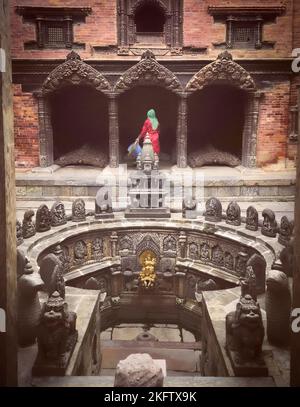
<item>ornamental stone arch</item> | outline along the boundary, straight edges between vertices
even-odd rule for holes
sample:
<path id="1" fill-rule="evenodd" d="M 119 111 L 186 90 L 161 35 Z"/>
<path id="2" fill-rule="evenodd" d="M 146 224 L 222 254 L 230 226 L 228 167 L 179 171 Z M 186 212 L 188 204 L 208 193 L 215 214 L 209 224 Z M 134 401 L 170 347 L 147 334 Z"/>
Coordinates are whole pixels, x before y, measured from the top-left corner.
<path id="1" fill-rule="evenodd" d="M 42 87 L 42 94 L 45 96 L 65 86 L 72 85 L 85 85 L 93 87 L 96 90 L 104 93 L 111 90 L 111 86 L 105 77 L 95 69 L 81 60 L 80 56 L 75 52 L 73 51 L 67 55 L 66 61 L 54 69 L 46 79 Z"/>
<path id="2" fill-rule="evenodd" d="M 215 61 L 207 65 L 194 75 L 186 85 L 185 91 L 188 96 L 197 91 L 200 91 L 206 87 L 211 85 L 224 84 L 232 86 L 246 92 L 247 96 L 247 105 L 246 107 L 242 146 L 242 165 L 246 167 L 256 167 L 257 141 L 257 134 L 259 115 L 259 105 L 262 92 L 258 91 L 254 80 L 250 74 L 240 65 L 233 60 L 232 56 L 228 51 L 224 51 L 219 55 Z"/>
<path id="3" fill-rule="evenodd" d="M 114 91 L 119 94 L 136 86 L 148 85 L 153 86 L 159 86 L 176 93 L 181 93 L 183 90 L 181 84 L 176 75 L 157 61 L 154 54 L 149 49 L 143 53 L 140 61 L 129 69 L 119 78 L 114 87 Z"/>
<path id="4" fill-rule="evenodd" d="M 248 91 L 254 91 L 256 88 L 254 80 L 248 72 L 240 65 L 233 61 L 232 55 L 227 50 L 218 56 L 216 60 L 206 66 L 193 76 L 186 86 L 186 91 L 190 93 L 202 89 L 206 86 L 217 83 L 227 83 L 237 87 L 240 89 Z"/>
<path id="5" fill-rule="evenodd" d="M 119 95 L 137 86 L 158 86 L 172 92 L 178 96 L 178 117 L 176 134 L 177 154 L 177 165 L 180 167 L 186 167 L 187 163 L 186 154 L 186 111 L 185 107 L 186 103 L 186 95 L 180 82 L 176 75 L 157 61 L 154 54 L 149 49 L 143 53 L 140 61 L 129 69 L 119 78 L 114 87 L 114 94 Z"/>
<path id="6" fill-rule="evenodd" d="M 40 167 L 48 167 L 52 165 L 54 160 L 53 153 L 53 132 L 51 120 L 51 110 L 49 98 L 50 95 L 67 86 L 85 86 L 93 88 L 96 91 L 101 93 L 109 98 L 109 105 L 110 111 L 112 111 L 111 104 L 114 108 L 114 100 L 110 83 L 101 73 L 83 61 L 77 53 L 72 50 L 67 56 L 65 61 L 54 69 L 48 76 L 44 82 L 40 90 L 35 93 L 38 101 L 39 128 L 40 148 Z M 114 129 L 115 122 L 109 118 L 109 133 L 111 134 Z"/>

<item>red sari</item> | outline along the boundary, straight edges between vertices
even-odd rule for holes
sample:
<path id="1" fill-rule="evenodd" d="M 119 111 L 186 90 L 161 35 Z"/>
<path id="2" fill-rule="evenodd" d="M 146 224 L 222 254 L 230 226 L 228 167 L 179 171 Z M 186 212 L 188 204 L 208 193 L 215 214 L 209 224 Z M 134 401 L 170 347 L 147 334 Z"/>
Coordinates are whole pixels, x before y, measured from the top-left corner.
<path id="1" fill-rule="evenodd" d="M 160 152 L 159 135 L 159 126 L 155 131 L 152 127 L 152 124 L 149 118 L 148 117 L 144 123 L 142 130 L 139 137 L 139 141 L 140 139 L 142 142 L 147 134 L 147 132 L 152 143 L 153 149 L 156 154 L 159 154 Z"/>

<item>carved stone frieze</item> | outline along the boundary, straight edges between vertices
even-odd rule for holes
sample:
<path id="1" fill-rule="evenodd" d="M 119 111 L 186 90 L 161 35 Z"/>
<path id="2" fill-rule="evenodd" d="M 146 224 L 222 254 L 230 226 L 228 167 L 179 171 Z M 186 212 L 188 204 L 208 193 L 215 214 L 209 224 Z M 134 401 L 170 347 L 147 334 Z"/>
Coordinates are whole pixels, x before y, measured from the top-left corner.
<path id="1" fill-rule="evenodd" d="M 186 87 L 186 91 L 191 92 L 202 89 L 206 86 L 213 84 L 217 82 L 229 83 L 241 89 L 250 91 L 255 89 L 255 85 L 254 81 L 249 73 L 240 65 L 233 61 L 232 56 L 228 51 L 223 51 L 218 57 L 215 61 L 209 64 L 203 68 L 197 73 L 193 77 L 188 83 Z"/>
<path id="2" fill-rule="evenodd" d="M 155 85 L 163 87 L 174 92 L 182 92 L 182 87 L 178 79 L 175 74 L 165 67 L 156 61 L 154 54 L 150 50 L 146 50 L 141 57 L 141 61 L 132 67 L 127 70 L 119 79 L 115 85 L 114 91 L 120 93 L 139 85 Z"/>
<path id="3" fill-rule="evenodd" d="M 74 244 L 74 261 L 77 265 L 78 262 L 80 264 L 86 261 L 87 260 L 88 252 L 87 244 L 85 241 L 81 240 L 80 240 Z"/>
<path id="4" fill-rule="evenodd" d="M 72 85 L 87 85 L 92 87 L 98 91 L 106 91 L 110 90 L 110 85 L 106 78 L 102 74 L 92 67 L 81 60 L 80 56 L 76 52 L 72 51 L 67 56 L 66 61 L 53 70 L 46 79 L 43 85 L 42 90 L 43 95 L 47 95 L 65 86 Z"/>

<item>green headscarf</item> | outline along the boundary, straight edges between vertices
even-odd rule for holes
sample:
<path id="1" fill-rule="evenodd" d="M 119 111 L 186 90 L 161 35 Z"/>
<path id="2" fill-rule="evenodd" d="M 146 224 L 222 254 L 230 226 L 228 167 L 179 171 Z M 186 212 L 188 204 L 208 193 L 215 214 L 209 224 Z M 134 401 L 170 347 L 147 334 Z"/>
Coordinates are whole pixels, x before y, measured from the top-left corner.
<path id="1" fill-rule="evenodd" d="M 158 119 L 156 117 L 155 111 L 154 109 L 150 109 L 147 113 L 147 116 L 151 122 L 153 130 L 156 130 L 158 128 L 159 124 Z"/>

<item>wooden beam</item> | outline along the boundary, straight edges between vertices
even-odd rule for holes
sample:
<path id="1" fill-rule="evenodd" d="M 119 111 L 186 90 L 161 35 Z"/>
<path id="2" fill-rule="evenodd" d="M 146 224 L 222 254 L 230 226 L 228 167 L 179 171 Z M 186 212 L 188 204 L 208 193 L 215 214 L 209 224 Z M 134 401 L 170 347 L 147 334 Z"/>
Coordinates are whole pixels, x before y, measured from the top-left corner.
<path id="1" fill-rule="evenodd" d="M 16 291 L 17 284 L 16 271 L 16 230 L 15 221 L 16 217 L 15 204 L 15 183 L 14 160 L 14 144 L 13 121 L 11 69 L 10 50 L 9 0 L 0 0 L 0 46 L 1 50 L 0 57 L 0 160 L 0 299 L 1 317 L 5 319 L 5 323 L 2 322 L 2 332 L 0 332 L 0 386 L 13 386 L 17 385 L 17 331 L 16 326 L 17 314 Z"/>

